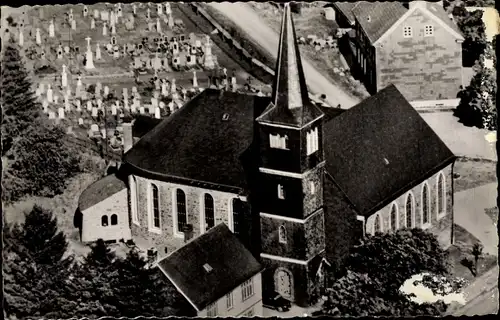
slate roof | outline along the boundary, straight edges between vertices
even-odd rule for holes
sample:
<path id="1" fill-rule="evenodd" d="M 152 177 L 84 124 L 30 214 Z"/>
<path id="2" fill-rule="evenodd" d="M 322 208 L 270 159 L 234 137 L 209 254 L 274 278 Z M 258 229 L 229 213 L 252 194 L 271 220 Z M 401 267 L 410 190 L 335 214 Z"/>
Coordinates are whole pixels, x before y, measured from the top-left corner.
<path id="1" fill-rule="evenodd" d="M 78 207 L 81 212 L 95 205 L 113 195 L 126 188 L 127 187 L 124 181 L 114 174 L 105 177 L 95 182 L 86 188 L 81 194 L 78 203 Z"/>
<path id="2" fill-rule="evenodd" d="M 353 8 L 352 12 L 361 27 L 367 36 L 371 43 L 373 43 L 379 39 L 386 31 L 408 11 L 401 3 L 396 1 L 392 2 L 369 2 L 363 1 Z"/>
<path id="3" fill-rule="evenodd" d="M 353 8 L 354 8 L 361 2 L 335 2 L 331 4 L 327 4 L 326 6 L 331 6 L 337 8 L 348 20 L 351 24 L 355 24 L 355 18 L 352 12 Z"/>
<path id="4" fill-rule="evenodd" d="M 259 263 L 230 230 L 225 224 L 219 224 L 204 234 L 196 238 L 171 254 L 158 262 L 158 266 L 193 305 L 200 311 L 260 272 L 263 268 Z M 208 273 L 205 269 L 204 264 L 209 265 L 212 270 Z"/>
<path id="5" fill-rule="evenodd" d="M 453 161 L 455 156 L 408 102 L 393 84 L 336 117 L 324 124 L 325 140 L 324 150 L 327 170 L 360 214 L 369 215 L 416 182 L 420 181 L 434 170 L 436 171 Z"/>
<path id="6" fill-rule="evenodd" d="M 270 101 L 270 97 L 259 97 L 255 95 L 247 95 L 212 89 L 206 89 L 177 111 L 157 125 L 132 147 L 124 156 L 124 162 L 146 171 L 155 173 L 168 177 L 177 177 L 234 187 L 245 188 L 247 185 L 245 173 L 240 157 L 253 141 L 255 118 L 262 113 Z M 224 113 L 229 115 L 227 122 L 222 120 Z"/>
<path id="7" fill-rule="evenodd" d="M 448 26 L 454 30 L 456 32 L 463 37 L 462 33 L 456 24 L 450 18 L 442 6 L 435 2 L 431 2 L 427 1 L 425 3 L 426 7 L 429 11 L 431 13 L 437 17 Z"/>
<path id="8" fill-rule="evenodd" d="M 161 122 L 161 119 L 157 119 L 149 116 L 143 115 L 137 115 L 136 117 L 135 115 L 135 120 L 132 129 L 132 133 L 133 137 L 141 138 L 143 136 L 150 131 L 158 124 Z"/>

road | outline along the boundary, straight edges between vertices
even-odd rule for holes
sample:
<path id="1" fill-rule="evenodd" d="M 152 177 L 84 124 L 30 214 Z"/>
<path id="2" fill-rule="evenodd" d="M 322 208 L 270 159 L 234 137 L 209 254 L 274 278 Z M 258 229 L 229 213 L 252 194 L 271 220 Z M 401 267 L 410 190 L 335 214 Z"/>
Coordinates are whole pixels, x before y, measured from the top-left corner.
<path id="1" fill-rule="evenodd" d="M 455 316 L 459 316 L 461 315 L 468 316 L 494 314 L 498 313 L 498 281 L 499 267 L 496 266 L 475 281 L 464 290 L 465 298 L 467 299 L 467 303 L 463 306 L 457 306 L 457 305 L 450 307 L 449 314 Z"/>
<path id="2" fill-rule="evenodd" d="M 465 229 L 478 239 L 484 247 L 484 252 L 496 256 L 498 253 L 498 240 L 497 229 L 494 223 L 489 216 L 485 213 L 485 209 L 495 207 L 497 198 L 497 183 L 492 183 L 475 188 L 455 193 L 454 200 L 454 222 Z"/>
<path id="3" fill-rule="evenodd" d="M 250 38 L 275 57 L 277 56 L 278 48 L 278 34 L 267 25 L 253 9 L 243 2 L 237 2 L 233 3 L 225 2 L 222 3 L 212 2 L 207 4 L 223 14 L 239 26 Z M 302 57 L 303 66 L 309 89 L 314 95 L 326 94 L 327 98 L 327 103 L 332 106 L 336 106 L 341 103 L 342 108 L 349 108 L 360 102 L 359 99 L 348 94 L 342 89 L 333 84 L 317 70 L 312 65 L 310 61 Z"/>

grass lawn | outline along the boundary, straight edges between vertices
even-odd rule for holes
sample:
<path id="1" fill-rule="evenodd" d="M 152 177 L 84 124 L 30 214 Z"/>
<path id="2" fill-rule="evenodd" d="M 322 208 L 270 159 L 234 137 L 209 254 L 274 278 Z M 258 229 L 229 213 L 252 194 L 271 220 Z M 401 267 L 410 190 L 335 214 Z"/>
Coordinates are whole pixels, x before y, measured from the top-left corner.
<path id="1" fill-rule="evenodd" d="M 498 221 L 498 214 L 499 212 L 498 207 L 492 207 L 494 208 L 489 208 L 485 209 L 485 213 L 491 218 L 495 225 Z"/>
<path id="2" fill-rule="evenodd" d="M 487 160 L 464 158 L 458 158 L 455 164 L 454 172 L 460 174 L 459 178 L 455 179 L 454 184 L 454 191 L 457 192 L 481 186 L 490 183 L 497 182 L 496 169 L 497 164 L 495 161 Z"/>
<path id="3" fill-rule="evenodd" d="M 454 224 L 455 244 L 448 249 L 450 262 L 452 267 L 451 273 L 455 276 L 462 278 L 470 282 L 474 280 L 475 278 L 469 269 L 461 263 L 462 259 L 466 258 L 474 262 L 474 258 L 471 253 L 472 247 L 474 243 L 479 243 L 479 240 L 463 228 Z M 478 265 L 478 277 L 485 273 L 492 268 L 497 265 L 497 257 L 492 255 L 484 254 L 479 258 Z"/>
<path id="4" fill-rule="evenodd" d="M 4 207 L 4 214 L 7 222 L 16 223 L 24 223 L 24 213 L 30 210 L 35 203 L 47 209 L 51 209 L 58 221 L 59 230 L 63 231 L 66 235 L 69 245 L 68 253 L 73 253 L 77 256 L 81 256 L 85 254 L 89 251 L 89 247 L 81 243 L 79 239 L 79 231 L 73 226 L 73 217 L 78 205 L 79 196 L 84 189 L 100 178 L 100 174 L 96 172 L 85 172 L 77 175 L 70 180 L 64 193 L 51 198 L 45 197 L 28 197 L 20 201 Z M 102 160 L 99 162 L 102 164 Z"/>

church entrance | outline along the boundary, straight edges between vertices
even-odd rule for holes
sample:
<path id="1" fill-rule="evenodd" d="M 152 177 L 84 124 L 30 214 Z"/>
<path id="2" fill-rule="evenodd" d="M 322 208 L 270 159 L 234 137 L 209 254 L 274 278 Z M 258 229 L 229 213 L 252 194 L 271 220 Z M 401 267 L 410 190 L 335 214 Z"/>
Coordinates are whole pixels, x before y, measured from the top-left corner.
<path id="1" fill-rule="evenodd" d="M 278 293 L 285 298 L 291 300 L 293 300 L 293 287 L 292 289 L 293 284 L 293 280 L 292 275 L 288 270 L 281 268 L 280 268 L 276 270 L 275 277 L 275 286 L 277 293 Z"/>

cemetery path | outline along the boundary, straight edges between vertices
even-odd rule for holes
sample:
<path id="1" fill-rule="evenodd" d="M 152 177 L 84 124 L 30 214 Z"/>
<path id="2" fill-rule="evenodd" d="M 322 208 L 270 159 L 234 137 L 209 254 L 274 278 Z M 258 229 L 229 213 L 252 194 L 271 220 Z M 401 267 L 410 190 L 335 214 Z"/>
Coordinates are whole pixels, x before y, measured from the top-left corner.
<path id="1" fill-rule="evenodd" d="M 269 53 L 276 57 L 278 49 L 278 34 L 267 25 L 254 10 L 245 3 L 241 2 L 229 3 L 228 2 L 220 3 L 213 2 L 208 4 L 223 14 L 239 26 L 254 41 L 259 43 Z M 358 98 L 351 96 L 339 87 L 333 84 L 317 70 L 312 65 L 308 59 L 302 58 L 303 66 L 308 85 L 313 94 L 317 95 L 324 94 L 327 96 L 326 102 L 332 106 L 336 106 L 341 103 L 342 108 L 349 108 L 360 102 Z"/>

